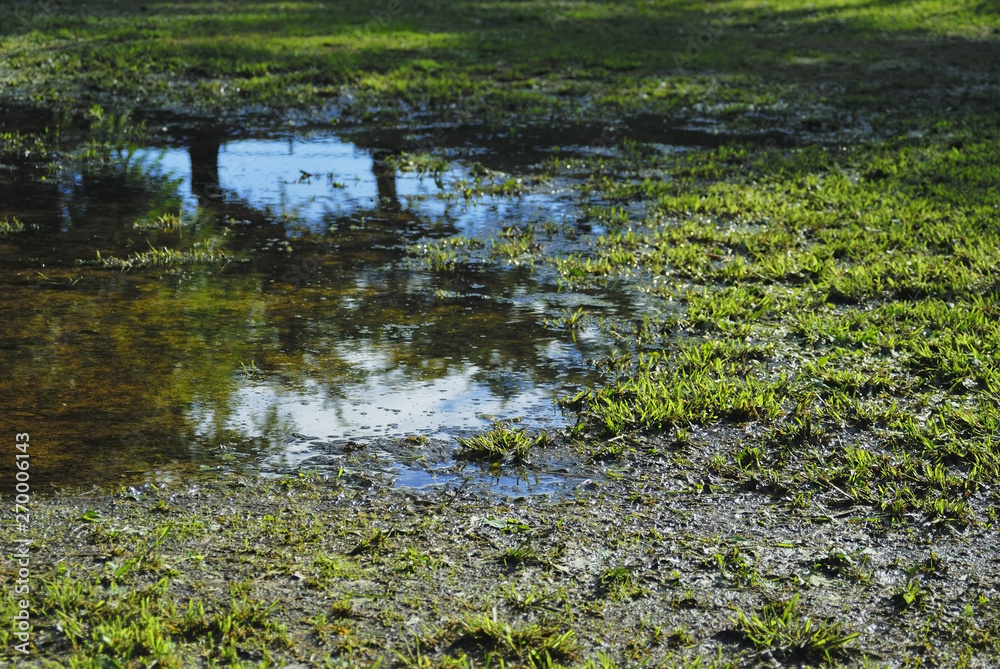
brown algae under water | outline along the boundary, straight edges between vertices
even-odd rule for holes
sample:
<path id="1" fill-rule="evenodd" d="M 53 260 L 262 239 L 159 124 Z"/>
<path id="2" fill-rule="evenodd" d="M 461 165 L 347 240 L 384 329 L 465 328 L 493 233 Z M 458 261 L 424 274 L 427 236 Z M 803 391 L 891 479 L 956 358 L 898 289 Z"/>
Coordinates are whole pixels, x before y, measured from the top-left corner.
<path id="1" fill-rule="evenodd" d="M 0 239 L 0 279 L 5 286 L 0 395 L 6 398 L 5 423 L 30 426 L 38 452 L 32 476 L 55 487 L 136 478 L 169 479 L 201 469 L 285 473 L 310 469 L 409 487 L 483 480 L 485 487 L 514 494 L 550 492 L 567 482 L 568 469 L 555 466 L 526 475 L 455 462 L 455 436 L 486 430 L 499 419 L 516 429 L 558 431 L 575 420 L 555 403 L 601 381 L 589 359 L 612 351 L 612 343 L 592 324 L 570 333 L 547 322 L 547 315 L 583 310 L 595 317 L 625 317 L 638 311 L 641 294 L 620 290 L 563 291 L 550 271 L 516 262 L 455 262 L 448 272 L 434 272 L 407 253 L 414 245 L 445 238 L 492 239 L 528 227 L 548 230 L 549 243 L 568 249 L 579 236 L 602 232 L 580 218 L 570 183 L 550 183 L 543 189 L 509 191 L 520 179 L 489 165 L 510 165 L 512 150 L 464 149 L 476 159 L 414 163 L 413 154 L 317 130 L 247 138 L 179 132 L 169 145 L 124 151 L 41 180 L 12 165 L 0 173 L 0 218 L 22 221 L 26 229 Z M 487 195 L 459 195 L 472 182 L 494 189 Z"/>

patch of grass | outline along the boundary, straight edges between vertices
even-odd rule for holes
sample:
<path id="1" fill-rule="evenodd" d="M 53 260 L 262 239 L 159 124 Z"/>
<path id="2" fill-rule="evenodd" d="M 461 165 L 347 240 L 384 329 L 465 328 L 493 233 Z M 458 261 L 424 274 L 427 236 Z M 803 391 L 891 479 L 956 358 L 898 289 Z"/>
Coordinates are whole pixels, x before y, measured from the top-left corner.
<path id="1" fill-rule="evenodd" d="M 450 163 L 443 158 L 432 153 L 424 151 L 413 153 L 404 152 L 389 157 L 387 161 L 400 172 L 414 172 L 420 175 L 428 174 L 438 178 L 450 168 Z"/>
<path id="2" fill-rule="evenodd" d="M 503 589 L 504 598 L 514 609 L 525 612 L 540 612 L 559 613 L 568 604 L 566 594 L 562 591 L 536 587 L 532 587 L 524 591 L 519 591 L 512 584 Z"/>
<path id="3" fill-rule="evenodd" d="M 860 635 L 845 632 L 844 625 L 838 622 L 825 622 L 815 623 L 812 619 L 802 616 L 798 610 L 799 594 L 786 601 L 766 604 L 760 611 L 748 617 L 743 611 L 738 611 L 735 621 L 749 642 L 759 649 L 767 649 L 779 657 L 796 661 L 827 661 L 845 655 L 847 646 Z"/>
<path id="4" fill-rule="evenodd" d="M 814 569 L 833 574 L 845 579 L 862 583 L 870 582 L 872 572 L 864 570 L 870 560 L 870 556 L 863 552 L 855 554 L 849 554 L 834 550 L 817 561 L 812 565 Z"/>
<path id="5" fill-rule="evenodd" d="M 190 599 L 186 610 L 177 609 L 174 599 L 165 595 L 172 584 L 171 575 L 155 576 L 149 581 L 146 574 L 164 571 L 158 551 L 167 535 L 164 530 L 154 542 L 140 549 L 140 553 L 122 563 L 104 570 L 104 577 L 97 576 L 89 578 L 63 570 L 44 581 L 41 609 L 59 623 L 62 638 L 72 649 L 100 662 L 119 661 L 153 663 L 169 667 L 184 667 L 181 658 L 189 639 L 201 638 L 203 642 L 214 641 L 210 654 L 220 660 L 236 660 L 235 648 L 288 644 L 287 632 L 272 616 L 276 603 L 267 606 L 252 598 L 245 583 L 233 584 L 230 605 L 219 609 L 216 613 L 208 613 L 202 599 Z"/>
<path id="6" fill-rule="evenodd" d="M 407 247 L 407 253 L 414 258 L 420 258 L 419 264 L 439 272 L 453 272 L 458 262 L 464 259 L 463 255 L 473 250 L 483 248 L 486 244 L 481 240 L 458 235 L 439 240 L 431 240 Z"/>
<path id="7" fill-rule="evenodd" d="M 995 398 L 1000 390 L 1000 367 L 991 352 L 1000 342 L 995 326 L 1000 240 L 992 223 L 1000 200 L 981 175 L 994 173 L 1000 145 L 979 116 L 958 134 L 855 143 L 835 152 L 816 146 L 788 148 L 731 145 L 647 158 L 638 164 L 630 155 L 589 159 L 590 177 L 580 191 L 588 200 L 597 195 L 628 212 L 646 206 L 646 216 L 594 238 L 590 251 L 548 260 L 565 285 L 581 287 L 624 280 L 659 298 L 667 314 L 656 322 L 600 323 L 620 348 L 598 363 L 612 382 L 580 394 L 570 404 L 581 411 L 576 433 L 633 437 L 695 425 L 736 426 L 765 436 L 715 457 L 715 472 L 753 487 L 802 500 L 820 490 L 879 510 L 890 524 L 924 519 L 936 524 L 970 525 L 989 515 L 981 485 L 998 477 Z"/>
<path id="8" fill-rule="evenodd" d="M 216 248 L 214 244 L 209 242 L 196 242 L 190 250 L 182 251 L 165 247 L 159 249 L 151 247 L 149 251 L 133 253 L 128 258 L 104 257 L 98 251 L 96 261 L 101 267 L 117 269 L 124 271 L 143 268 L 190 265 L 215 265 L 241 261 L 242 257 L 227 254 L 224 250 Z"/>
<path id="9" fill-rule="evenodd" d="M 573 341 L 576 341 L 576 335 L 577 331 L 583 328 L 586 317 L 586 312 L 582 306 L 573 311 L 565 310 L 561 317 L 553 319 L 546 319 L 544 322 L 546 326 L 569 333 Z"/>
<path id="10" fill-rule="evenodd" d="M 326 613 L 320 613 L 306 620 L 311 624 L 314 633 L 318 638 L 327 643 L 339 637 L 350 635 L 353 631 L 351 626 L 344 623 L 343 620 L 346 617 L 334 614 L 333 621 L 329 619 Z"/>
<path id="11" fill-rule="evenodd" d="M 396 556 L 393 568 L 394 572 L 399 573 L 415 573 L 422 568 L 436 570 L 441 566 L 440 562 L 436 560 L 432 557 L 413 548 L 407 548 Z"/>
<path id="12" fill-rule="evenodd" d="M 25 224 L 15 217 L 7 218 L 0 219 L 0 234 L 11 234 L 21 232 L 25 229 Z"/>
<path id="13" fill-rule="evenodd" d="M 525 230 L 513 229 L 504 234 L 502 232 L 498 239 L 494 240 L 488 251 L 490 257 L 507 261 L 518 265 L 524 257 L 532 258 L 539 247 L 534 241 L 534 232 L 530 228 Z"/>
<path id="14" fill-rule="evenodd" d="M 479 614 L 468 618 L 461 623 L 458 643 L 479 650 L 488 664 L 503 659 L 517 659 L 534 668 L 552 666 L 553 661 L 566 661 L 576 656 L 579 646 L 573 630 L 561 631 L 556 626 L 542 625 L 536 623 L 513 625 L 488 614 Z"/>
<path id="15" fill-rule="evenodd" d="M 893 603 L 901 610 L 907 610 L 913 608 L 923 608 L 929 598 L 930 593 L 923 587 L 920 579 L 916 577 L 909 577 L 903 587 L 899 588 L 892 598 Z"/>
<path id="16" fill-rule="evenodd" d="M 752 563 L 745 552 L 741 551 L 735 546 L 726 551 L 716 552 L 706 561 L 706 565 L 716 568 L 724 578 L 746 585 L 759 585 L 762 580 Z"/>
<path id="17" fill-rule="evenodd" d="M 605 569 L 599 576 L 598 581 L 602 594 L 614 600 L 624 600 L 639 597 L 645 594 L 644 590 L 640 586 L 633 571 L 627 567 L 619 566 Z"/>
<path id="18" fill-rule="evenodd" d="M 771 378 L 761 370 L 755 373 L 748 364 L 728 351 L 719 358 L 704 348 L 686 345 L 673 354 L 666 351 L 638 354 L 631 376 L 581 397 L 587 407 L 584 416 L 589 423 L 611 435 L 618 435 L 631 430 L 653 429 L 662 430 L 693 423 L 701 424 L 724 420 L 742 421 L 774 419 L 782 413 L 781 404 L 789 389 L 788 379 L 781 374 Z M 705 346 L 718 350 L 726 345 L 713 342 Z M 670 364 L 675 355 L 681 364 Z"/>
<path id="19" fill-rule="evenodd" d="M 312 565 L 317 571 L 321 583 L 332 584 L 342 579 L 348 579 L 356 577 L 358 572 L 358 567 L 354 562 L 331 556 L 320 554 L 313 560 Z"/>
<path id="20" fill-rule="evenodd" d="M 359 539 L 355 547 L 351 553 L 352 555 L 361 554 L 377 555 L 389 551 L 392 546 L 390 539 L 390 532 L 377 527 L 373 527 L 364 535 Z"/>
<path id="21" fill-rule="evenodd" d="M 728 509 L 743 510 L 718 493 L 680 492 L 670 500 L 686 512 L 646 503 L 628 493 L 631 483 L 561 500 L 442 499 L 438 491 L 423 496 L 383 490 L 358 492 L 315 477 L 288 477 L 288 481 L 180 481 L 143 492 L 35 500 L 41 511 L 32 529 L 49 549 L 32 552 L 41 586 L 32 596 L 37 653 L 67 666 L 91 666 L 93 657 L 175 668 L 201 663 L 240 667 L 290 663 L 304 651 L 332 658 L 328 666 L 474 667 L 636 666 L 734 667 L 778 659 L 783 665 L 851 663 L 850 644 L 856 640 L 863 651 L 891 656 L 902 640 L 918 638 L 934 661 L 985 660 L 995 654 L 998 626 L 994 596 L 970 577 L 988 555 L 992 533 L 972 528 L 961 537 L 939 533 L 932 554 L 911 545 L 912 532 L 886 552 L 874 545 L 862 555 L 829 553 L 831 535 L 840 543 L 876 537 L 856 523 L 829 523 L 818 540 L 815 523 L 784 515 L 778 549 L 771 528 L 730 517 Z M 782 583 L 799 583 L 801 549 L 821 557 L 819 570 L 845 575 L 844 580 L 815 579 L 807 586 L 814 597 L 842 596 L 866 616 L 882 615 L 897 586 L 874 579 L 858 584 L 849 577 L 854 568 L 897 568 L 920 583 L 921 601 L 885 619 L 879 634 L 857 637 L 843 626 L 802 614 L 795 600 L 770 604 L 754 615 L 737 615 L 737 626 L 753 649 L 728 644 L 705 649 L 703 639 L 725 630 L 729 606 L 744 611 Z M 740 554 L 762 555 L 774 580 L 703 579 L 696 574 L 706 557 L 704 546 L 720 543 L 710 531 L 724 524 L 741 531 Z M 539 567 L 510 570 L 496 556 L 528 535 L 553 547 Z M 406 537 L 407 548 L 346 557 L 391 517 L 395 536 Z M 661 523 L 687 519 L 686 508 L 713 518 L 713 529 L 676 524 L 669 532 Z M 10 588 L 0 594 L 0 611 L 16 612 L 16 597 Z M 764 503 L 752 513 L 771 518 L 785 507 Z M 158 502 L 169 501 L 171 525 L 163 524 Z M 726 572 L 736 575 L 739 560 L 723 555 Z M 936 607 L 944 599 L 961 602 L 965 609 Z M 594 562 L 621 555 L 605 568 L 595 573 Z M 14 537 L 15 527 L 0 524 L 0 538 Z M 80 525 L 84 509 L 98 522 Z M 230 584 L 231 574 L 253 575 Z M 501 588 L 482 588 L 483 582 L 500 582 Z M 5 646 L 4 660 L 16 652 Z"/>
<path id="22" fill-rule="evenodd" d="M 520 546 L 512 547 L 505 550 L 497 559 L 506 566 L 523 566 L 542 563 L 542 559 L 537 552 L 528 542 Z"/>
<path id="23" fill-rule="evenodd" d="M 492 429 L 476 436 L 464 438 L 457 438 L 459 445 L 459 449 L 456 457 L 461 459 L 490 461 L 491 462 L 508 461 L 516 463 L 522 463 L 526 461 L 531 450 L 548 442 L 550 438 L 543 433 L 533 439 L 527 435 L 525 428 L 515 429 L 508 424 L 500 422 L 495 422 Z"/>
<path id="24" fill-rule="evenodd" d="M 156 230 L 173 231 L 181 228 L 184 224 L 181 213 L 176 213 L 168 212 L 157 215 L 154 219 L 150 220 L 144 219 L 133 222 L 133 229 L 146 230 Z"/>
<path id="25" fill-rule="evenodd" d="M 792 0 L 769 3 L 766 9 L 742 1 L 702 7 L 683 2 L 552 5 L 545 3 L 500 2 L 490 6 L 430 0 L 419 5 L 391 5 L 375 10 L 361 0 L 349 0 L 332 13 L 320 2 L 307 1 L 288 7 L 271 1 L 221 7 L 206 4 L 181 13 L 168 1 L 135 6 L 97 0 L 85 8 L 54 3 L 41 12 L 28 2 L 9 2 L 0 7 L 0 24 L 4 25 L 2 88 L 55 105 L 86 108 L 96 99 L 107 107 L 123 99 L 143 107 L 166 106 L 218 112 L 248 109 L 328 109 L 333 102 L 340 114 L 362 120 L 396 121 L 414 109 L 435 110 L 452 125 L 487 121 L 513 129 L 511 117 L 557 119 L 584 111 L 612 118 L 643 111 L 673 116 L 694 109 L 748 127 L 765 127 L 786 113 L 810 133 L 843 126 L 842 105 L 852 107 L 857 120 L 882 120 L 890 135 L 908 130 L 900 88 L 921 89 L 906 63 L 921 61 L 927 78 L 951 78 L 971 63 L 987 68 L 998 19 L 974 2 L 925 3 L 918 8 L 876 5 L 861 7 L 826 1 L 805 9 Z M 646 157 L 642 146 L 611 135 L 602 144 L 623 149 L 632 162 Z M 988 108 L 993 98 L 978 90 L 962 99 L 966 108 Z M 838 85 L 842 95 L 826 96 L 817 79 Z M 872 175 L 892 174 L 891 169 L 875 163 Z M 872 67 L 874 63 L 901 64 L 897 67 Z"/>

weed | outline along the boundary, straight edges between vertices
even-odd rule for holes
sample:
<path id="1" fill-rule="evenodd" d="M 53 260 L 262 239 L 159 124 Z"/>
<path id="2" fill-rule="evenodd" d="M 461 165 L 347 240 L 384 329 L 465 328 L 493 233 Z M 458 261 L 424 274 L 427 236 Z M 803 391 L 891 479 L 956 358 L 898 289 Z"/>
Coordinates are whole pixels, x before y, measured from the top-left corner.
<path id="1" fill-rule="evenodd" d="M 569 333 L 574 341 L 576 341 L 576 333 L 583 327 L 583 323 L 586 311 L 581 307 L 572 312 L 565 311 L 561 317 L 554 319 L 545 319 L 546 326 L 565 331 Z"/>
<path id="2" fill-rule="evenodd" d="M 143 230 L 163 230 L 167 231 L 176 230 L 183 227 L 184 223 L 181 213 L 176 214 L 168 212 L 158 215 L 154 220 L 141 220 L 133 222 L 133 228 Z"/>
<path id="3" fill-rule="evenodd" d="M 239 256 L 231 256 L 219 249 L 214 248 L 214 242 L 196 242 L 190 250 L 182 251 L 165 247 L 157 249 L 151 246 L 149 251 L 135 253 L 124 259 L 113 257 L 102 257 L 98 250 L 95 262 L 102 267 L 120 269 L 124 271 L 141 268 L 151 267 L 208 264 L 226 264 L 230 262 L 238 262 L 246 259 Z"/>
<path id="4" fill-rule="evenodd" d="M 257 377 L 260 371 L 257 367 L 254 360 L 251 360 L 249 364 L 241 362 L 240 364 L 242 369 L 243 376 L 247 379 L 251 379 Z"/>
<path id="5" fill-rule="evenodd" d="M 528 544 L 526 543 L 520 546 L 508 548 L 498 558 L 500 562 L 507 566 L 515 565 L 520 566 L 535 564 L 540 564 L 542 561 L 537 552 Z"/>
<path id="6" fill-rule="evenodd" d="M 761 577 L 748 559 L 746 553 L 741 551 L 736 547 L 732 547 L 728 551 L 715 553 L 706 562 L 706 566 L 714 566 L 726 578 L 745 585 L 758 585 L 761 581 Z"/>
<path id="7" fill-rule="evenodd" d="M 907 580 L 906 584 L 893 595 L 892 600 L 901 610 L 906 610 L 912 608 L 923 608 L 929 595 L 928 591 L 922 587 L 920 579 L 911 577 Z"/>
<path id="8" fill-rule="evenodd" d="M 524 593 L 519 592 L 513 585 L 507 585 L 503 592 L 504 597 L 509 604 L 518 610 L 526 612 L 537 611 L 555 613 L 559 613 L 562 608 L 558 604 L 566 605 L 566 595 L 558 590 L 549 590 L 533 587 Z"/>

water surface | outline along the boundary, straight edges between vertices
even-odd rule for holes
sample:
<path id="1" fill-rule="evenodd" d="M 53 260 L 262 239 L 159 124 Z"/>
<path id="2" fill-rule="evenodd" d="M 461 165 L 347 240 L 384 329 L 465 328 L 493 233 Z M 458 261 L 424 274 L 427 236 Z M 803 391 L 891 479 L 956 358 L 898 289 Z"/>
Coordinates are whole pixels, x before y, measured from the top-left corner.
<path id="1" fill-rule="evenodd" d="M 563 292 L 543 269 L 483 262 L 460 264 L 448 272 L 432 272 L 406 253 L 411 244 L 456 235 L 487 238 L 506 228 L 545 221 L 571 227 L 578 217 L 566 183 L 520 197 L 459 198 L 455 185 L 472 178 L 468 164 L 458 159 L 433 175 L 398 171 L 398 151 L 359 147 L 331 134 L 315 133 L 247 139 L 194 138 L 106 157 L 104 161 L 45 178 L 16 163 L 0 171 L 0 219 L 18 218 L 27 229 L 0 237 L 0 283 L 2 290 L 0 397 L 4 398 L 3 430 L 31 432 L 34 480 L 53 485 L 89 483 L 140 476 L 177 476 L 175 465 L 287 471 L 350 444 L 354 452 L 380 440 L 422 437 L 442 443 L 434 452 L 445 457 L 457 434 L 488 428 L 495 419 L 515 420 L 528 429 L 560 429 L 573 421 L 554 402 L 600 380 L 588 360 L 610 346 L 594 330 L 574 337 L 545 325 L 545 316 L 582 307 L 599 316 L 628 312 L 632 307 L 628 294 Z M 95 263 L 98 258 L 124 258 L 156 248 L 199 248 L 224 249 L 228 261 L 212 264 L 106 269 Z M 414 448 L 415 462 L 383 462 L 399 482 L 438 480 L 427 457 Z M 182 224 L 159 229 L 164 213 L 176 216 Z"/>

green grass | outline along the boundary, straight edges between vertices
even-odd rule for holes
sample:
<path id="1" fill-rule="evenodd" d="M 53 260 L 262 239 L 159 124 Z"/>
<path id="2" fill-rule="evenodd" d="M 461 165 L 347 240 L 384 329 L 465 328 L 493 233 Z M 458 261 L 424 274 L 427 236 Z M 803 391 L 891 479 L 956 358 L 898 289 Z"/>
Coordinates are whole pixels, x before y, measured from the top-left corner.
<path id="1" fill-rule="evenodd" d="M 543 433 L 534 438 L 527 435 L 525 429 L 514 429 L 507 423 L 495 422 L 493 428 L 486 432 L 470 437 L 458 437 L 459 448 L 456 457 L 460 459 L 489 461 L 494 462 L 507 461 L 515 463 L 522 463 L 526 461 L 532 449 L 549 441 L 548 437 Z"/>
<path id="2" fill-rule="evenodd" d="M 124 270 L 152 267 L 203 264 L 225 264 L 233 260 L 224 251 L 197 246 L 187 251 L 181 251 L 167 247 L 159 248 L 152 248 L 148 251 L 135 253 L 124 259 L 113 257 L 101 257 L 99 251 L 97 261 L 101 267 Z"/>
<path id="3" fill-rule="evenodd" d="M 592 253 L 550 258 L 549 264 L 568 286 L 608 285 L 626 279 L 672 307 L 664 318 L 605 328 L 620 342 L 620 350 L 601 363 L 613 376 L 611 383 L 579 395 L 580 431 L 615 436 L 662 431 L 692 425 L 742 425 L 754 435 L 715 460 L 719 473 L 776 491 L 837 490 L 855 504 L 875 506 L 894 522 L 918 519 L 965 524 L 991 518 L 981 486 L 997 480 L 996 401 L 1000 387 L 995 309 L 1000 283 L 1000 239 L 994 222 L 1000 201 L 993 186 L 1000 141 L 977 118 L 969 118 L 936 136 L 868 142 L 834 151 L 821 147 L 778 149 L 728 146 L 654 158 L 638 169 L 629 157 L 592 159 L 606 174 L 638 172 L 634 179 L 611 179 L 595 169 L 582 192 L 626 203 L 646 203 L 648 214 L 616 225 L 594 240 Z M 642 176 L 667 172 L 669 180 Z"/>
<path id="4" fill-rule="evenodd" d="M 24 223 L 19 220 L 15 217 L 0 219 L 0 235 L 8 235 L 14 233 L 22 232 L 25 228 Z"/>
<path id="5" fill-rule="evenodd" d="M 899 110 L 901 88 L 919 89 L 917 82 L 944 79 L 974 60 L 979 68 L 994 61 L 1000 19 L 974 2 L 948 3 L 929 0 L 901 7 L 850 2 L 817 2 L 807 8 L 791 0 L 760 4 L 746 0 L 732 0 L 705 5 L 680 1 L 610 3 L 597 0 L 565 4 L 542 1 L 485 3 L 430 0 L 416 4 L 390 3 L 374 9 L 363 1 L 342 2 L 335 13 L 318 0 L 293 3 L 258 0 L 233 5 L 152 0 L 141 7 L 100 0 L 83 6 L 11 2 L 0 9 L 1 49 L 8 64 L 0 73 L 5 88 L 51 104 L 73 106 L 127 99 L 142 107 L 178 104 L 201 110 L 335 106 L 341 114 L 392 119 L 405 114 L 404 106 L 424 106 L 460 122 L 574 115 L 582 103 L 590 114 L 614 115 L 649 110 L 667 114 L 700 106 L 711 114 L 734 119 L 752 109 L 764 123 L 796 106 L 808 127 L 839 123 L 835 96 L 807 84 L 823 78 L 839 88 L 840 98 L 876 121 Z M 988 93 L 970 92 L 966 104 L 988 105 Z M 918 75 L 909 65 L 918 59 L 929 67 Z"/>
<path id="6" fill-rule="evenodd" d="M 756 648 L 769 650 L 778 657 L 809 662 L 824 660 L 829 662 L 834 658 L 844 655 L 845 647 L 858 638 L 859 633 L 845 633 L 843 624 L 838 622 L 815 622 L 810 618 L 802 616 L 798 610 L 799 595 L 786 601 L 768 603 L 759 612 L 748 616 L 742 611 L 737 612 L 736 622 L 745 636 Z"/>
<path id="7" fill-rule="evenodd" d="M 553 660 L 560 661 L 572 658 L 577 653 L 578 643 L 572 630 L 561 632 L 556 628 L 537 624 L 513 625 L 489 615 L 476 615 L 462 622 L 459 642 L 482 651 L 488 664 L 504 656 L 522 659 L 531 668 L 553 666 Z"/>
<path id="8" fill-rule="evenodd" d="M 900 645 L 918 635 L 926 657 L 943 662 L 992 657 L 1000 646 L 996 598 L 981 579 L 993 532 L 973 530 L 962 536 L 938 534 L 933 548 L 890 542 L 884 551 L 875 542 L 892 535 L 855 523 L 825 525 L 782 513 L 783 503 L 754 502 L 753 517 L 781 519 L 780 541 L 770 526 L 734 516 L 747 510 L 721 494 L 696 490 L 671 495 L 670 505 L 642 502 L 648 482 L 637 480 L 560 500 L 474 499 L 381 490 L 361 492 L 315 476 L 265 481 L 186 481 L 154 487 L 34 500 L 31 609 L 35 659 L 71 666 L 253 666 L 286 664 L 311 656 L 324 666 L 409 667 L 626 667 L 630 666 L 731 667 L 778 661 L 783 666 L 854 664 L 899 653 Z M 884 620 L 877 634 L 841 623 L 848 605 L 862 618 Z M 17 603 L 12 588 L 0 593 L 0 611 L 14 612 Z M 830 551 L 830 539 L 867 547 L 856 553 Z M 10 629 L 0 630 L 4 659 L 12 658 Z M 15 536 L 14 525 L 0 524 L 0 539 Z"/>
<path id="9" fill-rule="evenodd" d="M 643 593 L 642 588 L 638 585 L 635 574 L 627 567 L 618 566 L 605 569 L 600 575 L 598 581 L 602 594 L 614 600 L 618 601 L 640 597 Z"/>

